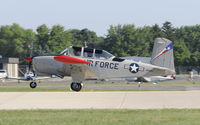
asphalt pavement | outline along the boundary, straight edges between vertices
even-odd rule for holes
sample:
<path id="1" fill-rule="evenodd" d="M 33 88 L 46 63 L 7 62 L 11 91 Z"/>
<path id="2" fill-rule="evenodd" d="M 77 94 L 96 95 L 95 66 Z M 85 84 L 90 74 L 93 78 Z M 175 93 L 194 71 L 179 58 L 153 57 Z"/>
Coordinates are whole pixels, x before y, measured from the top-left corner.
<path id="1" fill-rule="evenodd" d="M 146 91 L 144 92 L 0 92 L 0 110 L 29 109 L 155 109 L 174 108 L 183 109 L 181 108 L 196 109 L 200 108 L 200 91 Z"/>

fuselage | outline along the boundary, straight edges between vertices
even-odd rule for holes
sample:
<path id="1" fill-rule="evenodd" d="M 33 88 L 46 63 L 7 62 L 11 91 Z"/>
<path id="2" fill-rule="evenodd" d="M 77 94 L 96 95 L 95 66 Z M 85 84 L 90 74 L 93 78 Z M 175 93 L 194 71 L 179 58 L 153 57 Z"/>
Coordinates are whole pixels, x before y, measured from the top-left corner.
<path id="1" fill-rule="evenodd" d="M 96 76 L 99 78 L 115 78 L 119 77 L 122 78 L 133 77 L 148 76 L 150 71 L 152 76 L 165 76 L 173 73 L 169 70 L 165 72 L 161 72 L 157 71 L 158 72 L 153 71 L 154 68 L 157 68 L 157 66 L 140 62 L 136 62 L 131 60 L 116 61 L 112 61 L 114 57 L 109 59 L 100 59 L 90 58 L 78 57 L 74 56 L 74 57 L 90 62 L 90 64 L 76 64 L 77 66 L 81 65 L 80 66 L 84 65 L 84 66 L 90 74 L 90 75 L 87 76 Z M 33 58 L 33 63 L 32 61 L 33 67 L 35 72 L 37 72 L 50 75 L 69 76 L 70 76 L 74 66 L 74 64 L 70 64 L 64 63 L 54 60 L 54 56 L 38 56 Z"/>

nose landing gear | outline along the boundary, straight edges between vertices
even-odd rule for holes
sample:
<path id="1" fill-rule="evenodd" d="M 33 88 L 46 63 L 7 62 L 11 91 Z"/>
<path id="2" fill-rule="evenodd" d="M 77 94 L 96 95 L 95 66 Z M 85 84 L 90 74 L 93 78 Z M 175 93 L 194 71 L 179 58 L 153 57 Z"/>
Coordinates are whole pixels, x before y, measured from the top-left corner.
<path id="1" fill-rule="evenodd" d="M 30 87 L 32 88 L 36 88 L 37 87 L 37 83 L 33 81 L 34 82 L 30 82 Z"/>

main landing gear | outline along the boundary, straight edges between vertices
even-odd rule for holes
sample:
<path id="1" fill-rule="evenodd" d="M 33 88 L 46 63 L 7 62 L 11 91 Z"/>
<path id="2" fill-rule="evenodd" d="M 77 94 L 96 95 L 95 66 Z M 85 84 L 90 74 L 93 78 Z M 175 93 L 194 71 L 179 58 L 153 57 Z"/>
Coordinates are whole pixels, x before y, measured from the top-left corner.
<path id="1" fill-rule="evenodd" d="M 82 88 L 82 84 L 80 83 L 72 82 L 71 84 L 71 88 L 73 91 L 77 91 L 77 92 L 81 90 Z"/>
<path id="2" fill-rule="evenodd" d="M 36 88 L 37 87 L 37 83 L 35 81 L 31 81 L 33 82 L 30 82 L 30 87 L 32 88 Z"/>

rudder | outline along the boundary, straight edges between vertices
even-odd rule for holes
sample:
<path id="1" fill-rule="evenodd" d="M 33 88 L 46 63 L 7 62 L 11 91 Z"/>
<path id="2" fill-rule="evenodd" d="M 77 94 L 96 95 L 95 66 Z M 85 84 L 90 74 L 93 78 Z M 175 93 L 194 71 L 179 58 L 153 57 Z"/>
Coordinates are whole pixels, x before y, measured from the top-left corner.
<path id="1" fill-rule="evenodd" d="M 154 43 L 152 56 L 151 60 L 151 64 L 162 67 L 168 68 L 172 70 L 176 70 L 174 68 L 174 63 L 173 48 L 173 42 L 167 39 L 163 38 L 156 38 Z"/>

